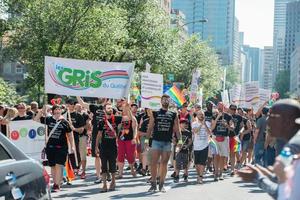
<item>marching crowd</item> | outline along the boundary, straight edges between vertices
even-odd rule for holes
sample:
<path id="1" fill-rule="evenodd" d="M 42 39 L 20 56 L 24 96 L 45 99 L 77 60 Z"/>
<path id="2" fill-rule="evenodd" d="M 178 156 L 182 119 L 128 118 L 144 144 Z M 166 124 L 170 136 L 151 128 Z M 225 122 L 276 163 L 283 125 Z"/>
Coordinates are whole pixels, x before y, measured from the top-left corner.
<path id="1" fill-rule="evenodd" d="M 38 103 L 32 102 L 28 107 L 23 102 L 13 107 L 0 106 L 0 121 L 2 134 L 8 135 L 7 125 L 11 121 L 32 119 L 47 125 L 48 131 L 45 150 L 53 181 L 52 192 L 59 192 L 63 179 L 63 168 L 67 159 L 71 160 L 73 170 L 82 179 L 86 179 L 86 161 L 90 142 L 91 144 L 91 154 L 95 159 L 96 176 L 95 184 L 103 183 L 100 192 L 106 192 L 115 190 L 117 183 L 117 179 L 122 179 L 126 161 L 133 177 L 149 175 L 150 192 L 160 191 L 165 192 L 164 185 L 168 167 L 174 168 L 174 172 L 171 176 L 177 184 L 180 180 L 180 170 L 183 170 L 182 180 L 188 183 L 189 171 L 193 166 L 197 171 L 197 184 L 205 184 L 204 173 L 212 173 L 215 181 L 223 181 L 225 173 L 231 176 L 238 174 L 243 180 L 255 182 L 275 199 L 300 199 L 300 192 L 294 188 L 300 188 L 300 123 L 300 104 L 293 100 L 279 100 L 271 108 L 267 106 L 267 102 L 256 112 L 252 109 L 241 108 L 232 103 L 228 108 L 221 101 L 215 105 L 212 101 L 207 101 L 204 108 L 198 104 L 191 106 L 186 102 L 179 109 L 171 105 L 171 98 L 165 94 L 161 98 L 161 108 L 157 111 L 140 108 L 136 103 L 128 103 L 126 99 L 121 99 L 113 103 L 111 99 L 99 98 L 96 104 L 87 103 L 80 97 L 66 100 L 65 105 L 60 105 L 60 101 L 53 101 L 52 105 L 46 105 L 40 110 Z"/>

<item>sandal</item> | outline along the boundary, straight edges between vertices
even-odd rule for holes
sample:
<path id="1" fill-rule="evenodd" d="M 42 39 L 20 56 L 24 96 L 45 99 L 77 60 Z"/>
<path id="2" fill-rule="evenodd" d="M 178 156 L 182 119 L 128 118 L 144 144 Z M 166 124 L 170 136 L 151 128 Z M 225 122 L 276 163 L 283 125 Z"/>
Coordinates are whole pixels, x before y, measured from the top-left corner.
<path id="1" fill-rule="evenodd" d="M 116 180 L 123 179 L 123 176 L 119 175 L 115 178 L 118 179 Z"/>
<path id="2" fill-rule="evenodd" d="M 102 188 L 100 191 L 100 193 L 104 193 L 108 192 L 107 187 L 106 189 Z"/>
<path id="3" fill-rule="evenodd" d="M 110 191 L 115 191 L 115 184 L 111 184 L 109 190 Z"/>

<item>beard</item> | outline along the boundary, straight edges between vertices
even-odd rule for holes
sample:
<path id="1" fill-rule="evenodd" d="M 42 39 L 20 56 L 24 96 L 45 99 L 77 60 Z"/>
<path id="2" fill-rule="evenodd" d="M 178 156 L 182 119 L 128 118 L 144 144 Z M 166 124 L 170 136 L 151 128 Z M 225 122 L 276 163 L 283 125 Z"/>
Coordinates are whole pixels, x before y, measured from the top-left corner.
<path id="1" fill-rule="evenodd" d="M 164 108 L 168 108 L 169 107 L 169 103 L 163 103 L 162 106 Z"/>

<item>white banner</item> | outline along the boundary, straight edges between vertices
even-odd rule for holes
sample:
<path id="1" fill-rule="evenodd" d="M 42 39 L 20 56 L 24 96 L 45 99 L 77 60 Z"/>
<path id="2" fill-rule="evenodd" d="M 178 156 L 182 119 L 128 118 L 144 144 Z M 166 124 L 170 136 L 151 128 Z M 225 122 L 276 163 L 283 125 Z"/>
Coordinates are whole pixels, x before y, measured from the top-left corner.
<path id="1" fill-rule="evenodd" d="M 224 90 L 226 91 L 222 91 L 221 95 L 222 97 L 222 102 L 226 105 L 224 106 L 229 107 L 230 103 L 229 101 L 228 90 Z"/>
<path id="2" fill-rule="evenodd" d="M 241 99 L 241 93 L 242 87 L 239 83 L 238 85 L 234 85 L 232 95 L 232 102 L 237 105 L 240 105 L 240 102 L 244 99 Z"/>
<path id="3" fill-rule="evenodd" d="M 27 155 L 32 158 L 37 160 L 41 160 L 41 153 L 43 149 L 45 146 L 45 125 L 39 123 L 32 120 L 23 120 L 21 121 L 11 121 L 9 124 L 9 137 L 12 142 Z"/>
<path id="4" fill-rule="evenodd" d="M 254 110 L 255 111 L 257 112 L 260 107 L 266 102 L 270 100 L 271 96 L 271 92 L 272 94 L 271 90 L 265 89 L 261 89 L 260 87 L 259 92 L 259 98 L 260 98 L 258 102 L 253 106 Z"/>
<path id="5" fill-rule="evenodd" d="M 141 73 L 141 106 L 144 108 L 149 108 L 155 110 L 156 110 L 160 109 L 161 105 L 161 97 L 163 94 L 163 75 L 159 74 L 147 73 Z"/>
<path id="6" fill-rule="evenodd" d="M 244 84 L 245 88 L 245 95 L 246 107 L 250 108 L 254 105 L 259 102 L 259 82 L 255 81 L 256 82 L 248 82 Z"/>
<path id="7" fill-rule="evenodd" d="M 134 63 L 125 63 L 103 62 L 83 60 L 71 59 L 52 57 L 45 56 L 45 92 L 62 95 L 95 97 L 119 99 L 125 97 L 127 98 L 129 92 L 131 80 L 134 70 Z"/>
<path id="8" fill-rule="evenodd" d="M 190 90 L 190 100 L 193 104 L 194 103 L 197 101 L 197 95 L 199 87 L 199 85 L 198 85 L 200 81 L 199 80 L 201 75 L 201 71 L 199 69 L 197 70 L 193 73 L 191 85 Z"/>

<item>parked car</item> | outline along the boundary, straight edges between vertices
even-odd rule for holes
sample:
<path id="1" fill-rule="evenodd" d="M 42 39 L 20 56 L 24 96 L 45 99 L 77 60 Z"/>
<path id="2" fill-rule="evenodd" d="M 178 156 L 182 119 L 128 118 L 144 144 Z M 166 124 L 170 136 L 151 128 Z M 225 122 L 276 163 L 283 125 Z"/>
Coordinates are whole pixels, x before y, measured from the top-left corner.
<path id="1" fill-rule="evenodd" d="M 51 199 L 50 190 L 50 178 L 47 172 L 44 168 L 39 162 L 32 159 L 27 156 L 19 149 L 7 138 L 0 132 L 0 200 L 13 200 L 17 199 L 32 200 L 47 200 Z"/>

